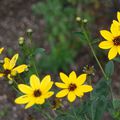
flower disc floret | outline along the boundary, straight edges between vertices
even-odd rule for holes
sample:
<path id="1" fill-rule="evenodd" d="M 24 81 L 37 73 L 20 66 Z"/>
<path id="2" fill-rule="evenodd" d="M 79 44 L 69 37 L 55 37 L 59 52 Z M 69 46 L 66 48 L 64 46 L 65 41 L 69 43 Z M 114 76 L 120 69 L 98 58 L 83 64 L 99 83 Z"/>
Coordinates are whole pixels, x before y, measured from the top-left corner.
<path id="1" fill-rule="evenodd" d="M 42 93 L 41 92 L 39 89 L 37 90 L 35 90 L 34 93 L 34 97 L 40 97 Z"/>
<path id="2" fill-rule="evenodd" d="M 73 91 L 77 88 L 76 84 L 72 83 L 70 83 L 69 88 L 68 86 L 69 91 Z"/>
<path id="3" fill-rule="evenodd" d="M 120 44 L 120 36 L 116 37 L 115 37 L 113 41 L 113 42 L 115 46 L 119 46 Z"/>

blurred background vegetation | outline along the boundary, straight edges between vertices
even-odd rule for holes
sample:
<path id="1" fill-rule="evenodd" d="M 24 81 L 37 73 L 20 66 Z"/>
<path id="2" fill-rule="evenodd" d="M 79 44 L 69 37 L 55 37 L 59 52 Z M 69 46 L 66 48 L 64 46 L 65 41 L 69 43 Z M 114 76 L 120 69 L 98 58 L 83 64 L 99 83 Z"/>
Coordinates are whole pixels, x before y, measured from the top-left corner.
<path id="1" fill-rule="evenodd" d="M 102 39 L 99 33 L 99 30 L 104 29 L 108 29 L 113 19 L 115 19 L 116 13 L 120 8 L 120 0 L 28 0 L 30 1 L 22 0 L 0 0 L 0 40 L 1 46 L 5 46 L 7 52 L 5 54 L 9 56 L 17 52 L 19 47 L 18 42 L 19 37 L 24 36 L 25 40 L 26 44 L 28 41 L 26 34 L 26 30 L 30 28 L 33 30 L 32 37 L 32 41 L 34 44 L 34 49 L 28 52 L 25 57 L 21 52 L 22 57 L 19 62 L 21 63 L 25 61 L 26 56 L 30 55 L 33 59 L 33 61 L 36 61 L 37 69 L 42 71 L 39 73 L 58 73 L 59 71 L 63 71 L 67 73 L 72 70 L 76 70 L 78 73 L 82 73 L 82 68 L 87 64 L 94 65 L 97 70 L 99 68 L 95 63 L 95 61 L 87 46 L 86 41 L 82 35 L 78 35 L 77 32 L 81 30 L 80 25 L 81 24 L 76 21 L 76 17 L 79 16 L 82 20 L 82 21 L 86 20 L 89 22 L 85 23 L 88 27 L 93 40 L 93 44 L 95 49 L 98 54 L 100 61 L 108 61 L 107 56 L 105 52 L 99 52 L 101 51 L 97 46 L 100 40 Z M 16 94 L 10 94 L 11 91 L 7 92 L 9 88 L 4 81 L 2 81 L 0 87 L 4 91 L 0 91 L 0 120 L 11 120 L 11 117 L 9 117 L 12 113 L 13 117 L 12 120 L 35 120 L 31 116 L 31 111 L 25 112 L 20 110 L 20 106 L 15 106 L 13 102 Z M 118 67 L 117 68 L 113 77 L 115 81 L 113 87 L 117 97 L 119 93 L 119 86 L 119 78 L 117 77 L 119 73 L 119 68 L 118 64 L 114 64 Z M 93 82 L 96 82 L 101 74 L 98 70 Z M 120 114 L 118 113 L 112 113 L 116 120 L 119 118 Z M 108 120 L 112 120 L 106 113 L 104 119 Z M 34 117 L 37 116 L 35 112 Z M 21 114 L 25 114 L 22 117 Z M 4 89 L 2 88 L 4 84 Z M 7 107 L 3 106 L 7 105 Z"/>

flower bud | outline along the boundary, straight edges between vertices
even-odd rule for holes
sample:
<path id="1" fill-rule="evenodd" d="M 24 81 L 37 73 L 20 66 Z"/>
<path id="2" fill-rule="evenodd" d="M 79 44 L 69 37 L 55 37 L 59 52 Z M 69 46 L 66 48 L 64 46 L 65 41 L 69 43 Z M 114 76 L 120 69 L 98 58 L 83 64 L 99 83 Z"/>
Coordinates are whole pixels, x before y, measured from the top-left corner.
<path id="1" fill-rule="evenodd" d="M 3 64 L 5 62 L 2 60 L 0 60 L 0 64 Z"/>
<path id="2" fill-rule="evenodd" d="M 33 31 L 33 30 L 29 28 L 28 30 L 27 28 L 27 35 L 30 36 L 32 35 Z"/>
<path id="3" fill-rule="evenodd" d="M 87 23 L 89 21 L 87 19 L 83 19 L 83 23 Z"/>
<path id="4" fill-rule="evenodd" d="M 20 37 L 19 40 L 19 45 L 23 45 L 24 43 L 24 39 L 25 41 L 24 37 Z"/>
<path id="5" fill-rule="evenodd" d="M 78 15 L 76 18 L 77 23 L 78 22 L 82 21 L 81 20 L 81 19 Z"/>
<path id="6" fill-rule="evenodd" d="M 83 72 L 89 75 L 93 75 L 94 76 L 95 75 L 95 71 L 94 66 L 85 65 L 87 66 L 83 67 Z"/>

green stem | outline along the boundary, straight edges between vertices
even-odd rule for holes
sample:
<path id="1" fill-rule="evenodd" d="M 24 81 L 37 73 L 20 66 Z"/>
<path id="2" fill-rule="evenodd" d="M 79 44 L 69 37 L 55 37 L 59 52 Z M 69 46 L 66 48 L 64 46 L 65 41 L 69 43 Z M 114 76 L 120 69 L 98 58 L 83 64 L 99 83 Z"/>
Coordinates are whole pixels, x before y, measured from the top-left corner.
<path id="1" fill-rule="evenodd" d="M 90 107 L 91 111 L 91 116 L 92 120 L 94 120 L 94 116 L 93 109 L 94 109 L 92 103 L 91 105 L 91 109 Z M 91 76 L 88 76 L 88 80 L 90 85 L 92 86 Z M 92 93 L 90 91 L 90 98 L 91 102 L 93 98 L 92 96 Z"/>
<path id="2" fill-rule="evenodd" d="M 110 84 L 109 87 L 111 95 L 112 104 L 113 104 L 114 96 L 113 95 L 112 86 Z"/>
<path id="3" fill-rule="evenodd" d="M 48 120 L 54 120 L 49 114 L 48 112 L 43 110 L 44 109 L 40 110 L 42 109 L 38 106 L 35 106 L 36 110 L 37 110 L 42 113 L 42 116 Z"/>
<path id="4" fill-rule="evenodd" d="M 13 89 L 20 94 L 22 93 L 14 86 L 12 86 Z"/>
<path id="5" fill-rule="evenodd" d="M 79 120 L 74 109 L 74 108 L 73 104 L 70 104 L 72 112 L 73 112 L 75 119 L 75 120 Z"/>
<path id="6" fill-rule="evenodd" d="M 106 74 L 102 67 L 102 66 L 97 57 L 92 45 L 86 30 L 83 26 L 84 37 L 85 35 L 87 42 L 88 40 L 88 44 L 93 54 L 93 55 L 96 60 L 96 61 L 98 64 L 103 74 L 107 81 L 109 78 Z M 112 102 L 114 97 L 113 96 L 112 88 L 110 84 L 109 87 L 111 95 L 111 98 Z"/>
<path id="7" fill-rule="evenodd" d="M 95 59 L 101 70 L 105 78 L 108 80 L 108 78 L 104 70 L 103 69 L 103 68 L 97 57 L 92 45 L 87 33 L 88 32 L 84 29 L 86 28 L 83 28 L 84 36 L 85 36 L 87 41 L 88 41 L 88 44 L 92 52 Z"/>
<path id="8" fill-rule="evenodd" d="M 85 115 L 85 119 L 88 120 L 90 119 L 86 116 L 88 115 Z"/>
<path id="9" fill-rule="evenodd" d="M 39 77 L 39 75 L 35 62 L 33 60 L 33 66 L 38 77 Z"/>

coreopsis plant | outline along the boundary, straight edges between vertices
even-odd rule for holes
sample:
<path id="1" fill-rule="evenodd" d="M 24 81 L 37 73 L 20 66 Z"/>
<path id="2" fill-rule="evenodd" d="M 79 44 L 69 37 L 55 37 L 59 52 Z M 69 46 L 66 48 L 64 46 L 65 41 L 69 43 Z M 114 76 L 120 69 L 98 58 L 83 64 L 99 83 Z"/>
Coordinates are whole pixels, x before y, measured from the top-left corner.
<path id="1" fill-rule="evenodd" d="M 45 100 L 46 99 L 50 98 L 54 93 L 53 91 L 49 91 L 51 88 L 53 84 L 53 81 L 52 83 L 50 75 L 46 75 L 43 79 L 43 80 L 40 81 L 40 80 L 36 75 L 32 75 L 30 78 L 30 86 L 23 84 L 19 84 L 18 87 L 21 92 L 25 94 L 19 97 L 15 100 L 15 103 L 20 104 L 28 104 L 25 106 L 25 110 L 26 109 L 34 105 L 35 104 L 44 104 Z"/>
<path id="2" fill-rule="evenodd" d="M 76 96 L 81 97 L 85 94 L 83 93 L 89 92 L 93 90 L 93 87 L 90 85 L 86 85 L 84 84 L 86 80 L 87 74 L 82 74 L 77 77 L 76 73 L 73 71 L 72 71 L 69 76 L 69 77 L 63 73 L 60 73 L 60 77 L 63 83 L 57 82 L 55 84 L 56 86 L 62 89 L 61 91 L 56 94 L 56 97 L 61 98 L 67 96 L 68 100 L 71 102 L 75 101 L 76 97 Z"/>
<path id="3" fill-rule="evenodd" d="M 15 81 L 15 87 L 13 83 L 12 86 L 19 93 L 19 97 L 15 98 L 15 103 L 20 105 L 24 104 L 26 109 L 34 107 L 33 108 L 38 111 L 43 118 L 43 120 L 103 120 L 104 113 L 108 113 L 114 120 L 119 120 L 120 116 L 120 100 L 114 96 L 112 89 L 112 75 L 114 72 L 114 61 L 112 61 L 120 52 L 120 11 L 117 14 L 118 21 L 114 20 L 113 21 L 110 27 L 110 31 L 104 30 L 100 31 L 101 35 L 107 40 L 100 42 L 99 47 L 103 49 L 110 49 L 108 55 L 109 60 L 106 64 L 101 59 L 101 63 L 99 60 L 93 45 L 93 39 L 87 27 L 88 20 L 80 18 L 76 19 L 80 26 L 80 30 L 79 35 L 83 37 L 86 42 L 87 46 L 89 46 L 94 58 L 96 62 L 94 66 L 99 66 L 99 68 L 94 69 L 93 65 L 87 65 L 84 67 L 83 74 L 77 76 L 75 71 L 73 71 L 67 76 L 64 72 L 60 72 L 60 76 L 61 82 L 56 82 L 58 81 L 57 76 L 54 80 L 54 82 L 51 80 L 51 75 L 47 75 L 42 79 L 39 78 L 40 73 L 44 73 L 38 65 L 41 61 L 38 58 L 38 52 L 40 54 L 43 49 L 39 48 L 36 49 L 35 46 L 32 46 L 32 32 L 30 28 L 28 31 L 28 36 L 30 40 L 29 44 L 26 44 L 26 40 L 24 37 L 20 37 L 19 44 L 21 48 L 21 52 L 23 55 L 22 61 L 24 61 L 30 65 L 23 64 L 16 67 L 16 63 L 18 59 L 19 54 L 16 54 L 10 59 L 6 57 L 4 58 L 4 62 L 2 65 L 3 69 L 0 73 L 0 77 L 7 77 L 12 81 L 16 75 L 24 72 L 29 65 L 29 71 L 24 75 L 19 77 L 18 81 Z M 97 76 L 97 82 L 93 83 L 95 77 L 101 70 L 102 76 L 101 74 Z M 3 50 L 3 48 L 0 48 L 0 54 Z M 52 84 L 55 82 L 56 87 Z M 58 91 L 58 90 L 59 87 L 62 90 Z M 67 97 L 67 100 L 62 98 Z M 19 81 L 20 78 L 23 81 Z M 37 63 L 36 61 L 35 57 L 37 59 Z M 102 66 L 105 65 L 105 68 Z M 119 59 L 116 61 L 120 61 Z M 53 90 L 50 89 L 53 88 Z M 46 65 L 46 61 L 45 62 Z"/>
<path id="4" fill-rule="evenodd" d="M 16 67 L 16 63 L 18 59 L 19 55 L 17 54 L 16 54 L 10 59 L 7 57 L 4 58 L 4 62 L 3 67 L 4 70 L 0 72 L 0 77 L 8 77 L 9 80 L 13 80 L 13 77 L 16 76 L 16 75 L 21 73 L 24 72 L 27 67 L 27 65 L 25 64 L 20 65 Z"/>

